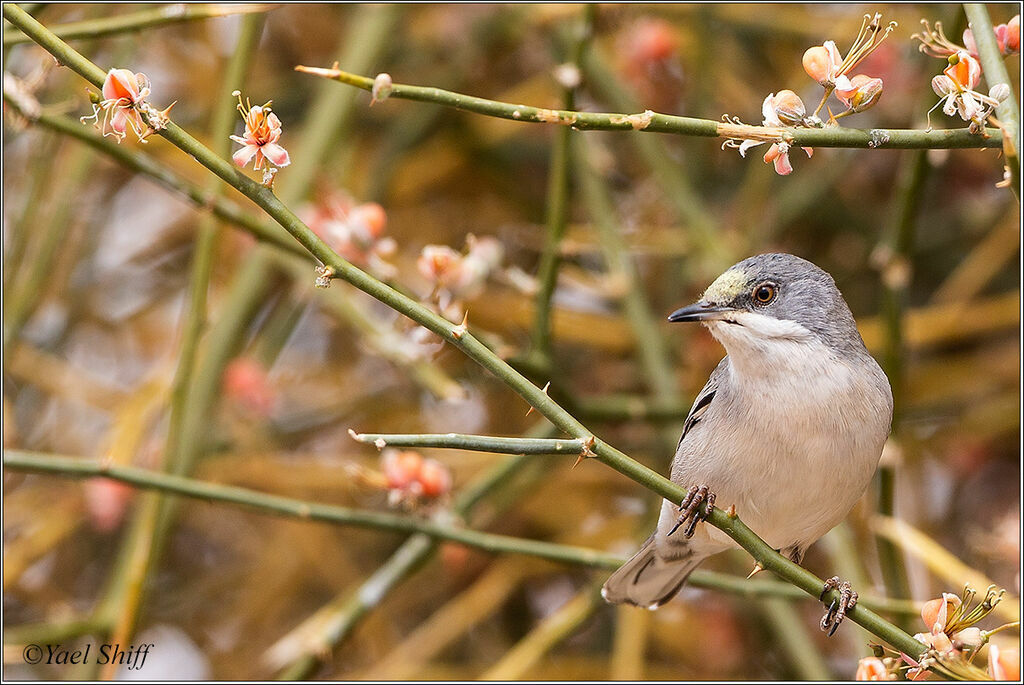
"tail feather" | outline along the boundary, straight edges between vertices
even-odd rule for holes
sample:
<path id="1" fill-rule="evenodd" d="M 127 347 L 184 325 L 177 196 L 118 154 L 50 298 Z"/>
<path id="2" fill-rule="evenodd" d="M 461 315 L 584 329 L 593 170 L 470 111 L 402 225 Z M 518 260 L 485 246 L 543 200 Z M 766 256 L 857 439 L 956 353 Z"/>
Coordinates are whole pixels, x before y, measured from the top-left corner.
<path id="1" fill-rule="evenodd" d="M 606 601 L 615 604 L 625 603 L 651 609 L 657 608 L 670 600 L 681 588 L 690 574 L 703 559 L 689 551 L 681 557 L 670 560 L 664 560 L 658 557 L 653 534 L 635 555 L 609 577 L 602 589 L 602 595 Z"/>

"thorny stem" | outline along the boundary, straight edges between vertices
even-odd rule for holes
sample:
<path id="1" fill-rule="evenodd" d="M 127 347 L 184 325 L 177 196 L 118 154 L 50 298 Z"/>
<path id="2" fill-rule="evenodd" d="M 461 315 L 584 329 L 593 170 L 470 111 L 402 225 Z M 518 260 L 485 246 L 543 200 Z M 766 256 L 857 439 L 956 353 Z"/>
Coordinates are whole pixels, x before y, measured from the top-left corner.
<path id="1" fill-rule="evenodd" d="M 964 3 L 964 9 L 972 29 L 987 85 L 990 89 L 997 84 L 1006 84 L 1009 89 L 1009 96 L 996 106 L 995 110 L 1006 134 L 1003 144 L 1003 149 L 1006 165 L 1010 173 L 1010 187 L 1019 200 L 1020 184 L 1020 111 L 1003 58 L 998 48 L 991 21 L 986 6 L 980 3 Z"/>
<path id="2" fill-rule="evenodd" d="M 493 553 L 523 554 L 558 562 L 608 570 L 616 569 L 625 561 L 624 557 L 591 549 L 484 532 L 437 521 L 383 512 L 369 511 L 305 501 L 223 484 L 204 481 L 136 467 L 115 465 L 99 460 L 6 449 L 3 454 L 3 466 L 7 469 L 77 478 L 105 477 L 145 489 L 210 501 L 237 505 L 272 514 L 312 521 L 408 533 L 423 533 L 433 538 L 452 541 Z M 690 583 L 695 586 L 721 590 L 747 597 L 768 595 L 794 599 L 805 597 L 797 588 L 777 581 L 744 579 L 720 573 L 696 570 L 691 577 Z M 494 472 L 461 495 L 456 510 L 466 512 L 491 490 L 497 477 L 505 479 L 515 460 L 510 460 L 500 466 L 501 472 Z M 860 604 L 887 612 L 913 614 L 920 610 L 916 602 L 866 596 L 860 599 Z"/>
<path id="3" fill-rule="evenodd" d="M 782 128 L 758 126 L 655 113 L 649 110 L 638 114 L 597 113 L 539 108 L 490 100 L 430 87 L 394 84 L 390 97 L 438 104 L 479 114 L 521 122 L 559 124 L 579 130 L 608 130 L 670 133 L 678 135 L 785 142 L 799 147 L 831 147 L 905 149 L 993 148 L 1002 146 L 1002 133 L 993 127 L 975 135 L 966 129 L 857 129 L 837 127 L 815 128 Z M 368 91 L 372 89 L 373 79 L 332 68 L 297 66 L 296 70 L 330 79 Z"/>
<path id="4" fill-rule="evenodd" d="M 52 27 L 51 31 L 61 39 L 94 38 L 132 32 L 171 24 L 246 13 L 265 12 L 275 9 L 274 5 L 248 4 L 198 4 L 176 3 L 152 10 L 147 10 L 115 16 L 66 23 Z M 24 33 L 15 29 L 6 29 L 3 34 L 3 46 L 7 47 L 32 41 Z"/>
<path id="5" fill-rule="evenodd" d="M 281 225 L 339 278 L 362 290 L 440 336 L 503 381 L 556 426 L 575 438 L 589 438 L 593 433 L 558 404 L 492 352 L 471 333 L 466 332 L 429 309 L 355 267 L 337 255 L 290 211 L 272 192 L 215 155 L 172 121 L 159 134 L 251 199 Z M 775 551 L 738 519 L 717 508 L 709 513 L 707 521 L 727 534 L 765 567 L 813 597 L 818 597 L 824 584 L 822 580 Z M 2 11 L 5 17 L 58 59 L 98 87 L 102 87 L 105 73 L 58 38 L 14 4 L 5 4 Z M 670 501 L 683 501 L 685 489 L 632 459 L 598 438 L 593 449 L 597 459 Z M 921 654 L 926 646 L 863 606 L 857 606 L 847 617 L 906 654 Z M 935 140 L 935 132 L 909 132 L 923 145 Z M 717 135 L 706 125 L 721 126 L 713 121 L 699 124 L 705 135 Z M 823 599 L 827 602 L 839 599 L 838 591 L 832 590 Z M 951 140 L 966 140 L 964 131 L 953 131 Z M 616 123 L 609 128 L 622 129 L 623 125 Z M 607 124 L 609 115 L 592 115 L 602 117 Z M 366 79 L 366 88 L 371 87 L 372 81 Z M 800 146 L 818 144 L 797 142 Z"/>

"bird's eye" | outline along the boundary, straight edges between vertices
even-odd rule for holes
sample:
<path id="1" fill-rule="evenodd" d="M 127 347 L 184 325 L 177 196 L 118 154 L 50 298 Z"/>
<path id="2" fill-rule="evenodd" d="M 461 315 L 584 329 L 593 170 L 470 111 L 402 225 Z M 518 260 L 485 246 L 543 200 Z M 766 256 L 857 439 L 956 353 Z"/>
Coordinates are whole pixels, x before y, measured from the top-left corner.
<path id="1" fill-rule="evenodd" d="M 772 302 L 777 295 L 777 289 L 773 284 L 767 283 L 756 286 L 752 294 L 753 301 L 759 305 L 766 305 Z"/>

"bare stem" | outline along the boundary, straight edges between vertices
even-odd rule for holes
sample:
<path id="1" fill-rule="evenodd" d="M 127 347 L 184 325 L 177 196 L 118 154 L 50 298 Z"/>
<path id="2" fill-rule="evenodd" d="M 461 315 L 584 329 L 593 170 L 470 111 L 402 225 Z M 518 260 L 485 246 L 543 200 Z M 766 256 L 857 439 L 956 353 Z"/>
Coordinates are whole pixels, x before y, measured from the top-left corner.
<path id="1" fill-rule="evenodd" d="M 479 114 L 516 121 L 564 125 L 579 130 L 607 130 L 657 132 L 689 136 L 763 140 L 769 142 L 784 142 L 803 147 L 914 149 L 989 148 L 1002 146 L 1002 132 L 992 127 L 976 135 L 965 129 L 857 129 L 837 127 L 815 128 L 779 128 L 739 124 L 656 113 L 649 110 L 637 114 L 597 113 L 541 108 L 490 100 L 430 87 L 394 84 L 390 97 L 438 104 Z M 296 70 L 354 86 L 368 91 L 372 89 L 373 79 L 332 68 L 309 67 L 299 65 Z"/>
<path id="2" fill-rule="evenodd" d="M 617 568 L 625 561 L 623 557 L 591 549 L 483 532 L 430 520 L 382 512 L 360 510 L 299 500 L 224 484 L 208 482 L 135 467 L 115 465 L 98 460 L 6 449 L 3 454 L 3 466 L 7 469 L 77 478 L 105 477 L 149 490 L 247 507 L 257 511 L 305 520 L 407 533 L 421 533 L 435 539 L 448 540 L 493 553 L 523 554 L 557 562 L 609 570 Z M 749 597 L 766 595 L 796 599 L 807 596 L 796 588 L 776 581 L 744 579 L 724 574 L 698 570 L 690 578 L 694 586 L 721 590 Z M 495 480 L 505 478 L 514 462 L 506 462 L 459 497 L 457 512 L 466 512 L 493 488 Z M 914 602 L 864 597 L 859 602 L 866 607 L 873 606 L 882 611 L 913 614 L 920 609 Z"/>
<path id="3" fill-rule="evenodd" d="M 245 13 L 266 12 L 276 8 L 276 5 L 253 4 L 196 4 L 178 3 L 151 10 L 145 10 L 116 16 L 72 22 L 56 26 L 51 29 L 54 34 L 64 39 L 93 38 L 128 33 L 144 29 L 186 22 Z M 3 46 L 7 47 L 32 41 L 23 33 L 15 29 L 6 29 L 3 34 Z"/>

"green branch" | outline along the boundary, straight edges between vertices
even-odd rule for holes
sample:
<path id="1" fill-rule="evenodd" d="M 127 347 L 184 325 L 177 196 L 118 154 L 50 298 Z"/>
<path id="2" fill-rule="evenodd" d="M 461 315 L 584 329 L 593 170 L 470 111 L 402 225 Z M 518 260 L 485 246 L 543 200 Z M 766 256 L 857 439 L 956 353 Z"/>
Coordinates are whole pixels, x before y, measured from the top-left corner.
<path id="1" fill-rule="evenodd" d="M 72 22 L 55 26 L 51 30 L 53 34 L 64 39 L 91 38 L 127 33 L 144 29 L 191 21 L 246 13 L 265 12 L 275 9 L 275 5 L 245 4 L 198 4 L 176 3 L 152 10 L 147 10 L 116 16 Z M 3 35 L 3 46 L 7 47 L 32 41 L 24 33 L 16 29 L 5 29 Z"/>
<path id="2" fill-rule="evenodd" d="M 420 533 L 435 539 L 448 540 L 496 554 L 509 553 L 536 557 L 562 563 L 606 570 L 616 569 L 625 561 L 624 557 L 591 549 L 472 530 L 428 519 L 315 503 L 229 485 L 208 482 L 141 468 L 116 465 L 97 460 L 5 449 L 2 463 L 5 469 L 75 478 L 104 477 L 147 489 L 214 502 L 233 504 L 272 514 L 312 521 L 377 529 L 391 532 Z M 719 573 L 697 570 L 690 580 L 694 586 L 721 590 L 749 597 L 769 595 L 793 599 L 805 597 L 797 588 L 776 581 L 748 580 Z M 460 495 L 458 511 L 467 511 L 500 480 L 504 480 L 515 460 L 497 468 L 473 488 Z M 913 602 L 865 597 L 859 603 L 894 613 L 916 613 L 920 608 Z"/>
<path id="3" fill-rule="evenodd" d="M 1007 167 L 1010 171 L 1010 187 L 1015 194 L 1019 194 L 1020 172 L 1020 110 L 1002 55 L 999 50 L 988 11 L 984 4 L 976 3 L 964 3 L 964 9 L 972 29 L 987 85 L 990 89 L 997 84 L 1005 84 L 1009 89 L 1009 96 L 997 106 L 995 111 L 1008 136 L 1003 146 Z"/>
<path id="4" fill-rule="evenodd" d="M 470 358 L 495 375 L 556 426 L 575 438 L 588 440 L 593 434 L 542 390 L 520 374 L 462 326 L 451 323 L 431 310 L 357 268 L 337 255 L 288 209 L 273 193 L 219 157 L 174 123 L 169 123 L 159 134 L 252 200 L 325 265 L 330 274 L 347 282 L 415 321 L 462 351 Z M 822 580 L 776 552 L 737 518 L 715 508 L 707 521 L 724 532 L 752 555 L 764 567 L 814 597 L 821 595 Z M 38 44 L 99 88 L 106 73 L 75 51 L 14 4 L 4 4 L 3 16 L 31 36 Z M 686 495 L 684 488 L 637 462 L 603 441 L 595 439 L 593 450 L 597 459 L 670 501 L 680 502 Z M 901 651 L 919 655 L 926 647 L 863 606 L 849 612 L 848 617 Z M 404 531 L 420 530 L 419 525 L 436 528 L 437 524 L 427 523 L 411 526 L 406 521 Z M 934 135 L 915 131 L 906 133 L 925 137 L 918 142 L 934 140 Z M 832 591 L 825 596 L 826 601 L 838 600 L 838 592 Z M 960 140 L 965 132 L 948 132 L 952 140 Z M 470 534 L 464 531 L 459 534 L 465 541 Z M 308 507 L 297 514 L 310 515 Z M 869 138 L 871 132 L 859 132 Z"/>
<path id="5" fill-rule="evenodd" d="M 373 444 L 380 449 L 387 447 L 445 448 L 502 454 L 527 455 L 583 455 L 587 448 L 587 440 L 546 439 L 532 438 L 498 437 L 457 434 L 383 434 L 357 433 L 350 430 L 350 436 L 355 440 L 362 443 Z"/>
<path id="6" fill-rule="evenodd" d="M 972 134 L 966 128 L 941 130 L 826 128 L 779 128 L 747 125 L 656 113 L 649 110 L 637 114 L 597 113 L 541 108 L 490 100 L 430 87 L 394 84 L 389 97 L 437 104 L 484 115 L 521 122 L 559 124 L 578 130 L 610 130 L 655 132 L 689 136 L 788 142 L 793 145 L 805 147 L 908 149 L 992 148 L 1002 146 L 1002 133 L 997 129 L 986 129 L 984 133 Z M 373 79 L 332 68 L 297 66 L 296 70 L 330 79 L 368 91 L 372 90 Z"/>

